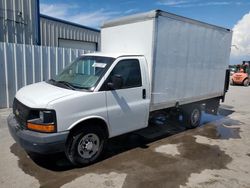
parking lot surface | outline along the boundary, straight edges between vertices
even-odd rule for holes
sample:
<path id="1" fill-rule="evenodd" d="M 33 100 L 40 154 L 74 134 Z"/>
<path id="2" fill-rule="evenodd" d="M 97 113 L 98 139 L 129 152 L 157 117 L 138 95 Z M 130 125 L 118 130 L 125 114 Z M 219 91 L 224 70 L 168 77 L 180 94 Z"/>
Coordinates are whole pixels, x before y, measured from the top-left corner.
<path id="1" fill-rule="evenodd" d="M 54 187 L 126 187 L 130 188 L 137 187 L 168 187 L 172 188 L 183 187 L 230 187 L 234 188 L 241 187 L 250 187 L 250 104 L 249 100 L 250 94 L 250 87 L 235 86 L 230 88 L 227 94 L 225 103 L 222 103 L 218 116 L 208 115 L 203 113 L 202 125 L 196 129 L 186 130 L 180 125 L 176 123 L 167 121 L 166 125 L 161 125 L 141 131 L 118 137 L 110 140 L 104 156 L 99 162 L 90 166 L 81 168 L 74 168 L 67 160 L 64 154 L 59 154 L 47 156 L 39 156 L 32 154 L 28 154 L 18 145 L 14 141 L 9 134 L 6 122 L 6 118 L 12 109 L 0 109 L 0 149 L 1 153 L 0 168 L 0 187 L 4 188 L 15 187 Z"/>

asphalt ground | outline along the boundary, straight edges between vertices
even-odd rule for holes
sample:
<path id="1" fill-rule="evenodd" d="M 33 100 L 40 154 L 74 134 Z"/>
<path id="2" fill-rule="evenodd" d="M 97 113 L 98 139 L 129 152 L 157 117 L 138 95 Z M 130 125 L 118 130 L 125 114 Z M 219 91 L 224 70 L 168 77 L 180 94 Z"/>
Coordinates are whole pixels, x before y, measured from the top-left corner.
<path id="1" fill-rule="evenodd" d="M 16 187 L 15 188 L 21 187 L 25 188 L 30 187 L 89 187 L 126 187 L 130 188 L 137 187 L 168 187 L 172 188 L 179 187 L 228 187 L 237 188 L 250 187 L 250 87 L 236 86 L 231 86 L 227 94 L 225 103 L 222 103 L 219 111 L 219 115 L 215 116 L 203 113 L 202 121 L 202 125 L 195 129 L 187 130 L 180 124 L 166 120 L 166 124 L 157 126 L 111 139 L 103 157 L 99 162 L 88 167 L 78 168 L 73 167 L 67 160 L 63 153 L 46 156 L 39 156 L 32 154 L 27 154 L 11 137 L 7 129 L 6 118 L 12 109 L 1 109 L 0 114 L 0 188 Z"/>

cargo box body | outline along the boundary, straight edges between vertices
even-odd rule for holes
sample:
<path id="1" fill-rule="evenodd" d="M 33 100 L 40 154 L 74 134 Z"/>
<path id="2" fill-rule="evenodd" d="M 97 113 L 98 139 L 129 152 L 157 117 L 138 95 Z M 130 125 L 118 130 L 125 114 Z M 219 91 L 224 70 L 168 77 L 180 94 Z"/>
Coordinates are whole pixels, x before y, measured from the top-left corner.
<path id="1" fill-rule="evenodd" d="M 152 11 L 148 13 L 140 14 L 105 23 L 101 31 L 101 51 L 105 53 L 133 54 L 145 56 L 148 64 L 151 84 L 151 102 L 150 109 L 151 111 L 175 106 L 176 104 L 180 105 L 222 96 L 224 95 L 225 74 L 228 66 L 230 53 L 232 34 L 230 30 L 179 16 L 161 11 Z"/>

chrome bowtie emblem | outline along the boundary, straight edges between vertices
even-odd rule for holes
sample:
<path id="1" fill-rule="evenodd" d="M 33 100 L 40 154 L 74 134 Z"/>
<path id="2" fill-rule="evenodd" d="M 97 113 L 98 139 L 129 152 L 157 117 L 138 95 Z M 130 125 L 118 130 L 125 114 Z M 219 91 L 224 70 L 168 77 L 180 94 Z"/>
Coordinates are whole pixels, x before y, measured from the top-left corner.
<path id="1" fill-rule="evenodd" d="M 19 112 L 17 108 L 15 111 L 15 113 L 18 117 L 19 116 Z"/>

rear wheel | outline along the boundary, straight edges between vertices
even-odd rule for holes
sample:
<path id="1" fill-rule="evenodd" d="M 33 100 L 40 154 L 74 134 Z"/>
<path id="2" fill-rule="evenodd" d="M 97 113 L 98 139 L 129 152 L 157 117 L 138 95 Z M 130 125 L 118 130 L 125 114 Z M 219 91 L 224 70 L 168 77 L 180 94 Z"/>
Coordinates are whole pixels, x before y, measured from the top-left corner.
<path id="1" fill-rule="evenodd" d="M 230 80 L 230 85 L 235 85 L 233 79 Z"/>
<path id="2" fill-rule="evenodd" d="M 100 128 L 96 127 L 86 126 L 88 127 L 84 127 L 80 130 L 76 131 L 70 135 L 66 145 L 66 150 L 65 152 L 67 157 L 72 164 L 78 166 L 85 166 L 93 163 L 96 162 L 101 155 L 102 154 L 105 143 L 105 138 Z"/>
<path id="3" fill-rule="evenodd" d="M 245 79 L 243 82 L 243 85 L 247 87 L 249 84 L 249 79 Z"/>
<path id="4" fill-rule="evenodd" d="M 186 128 L 189 128 L 190 129 L 198 127 L 200 125 L 201 117 L 201 110 L 200 105 L 189 105 L 191 106 L 187 106 L 183 108 L 183 118 Z"/>

